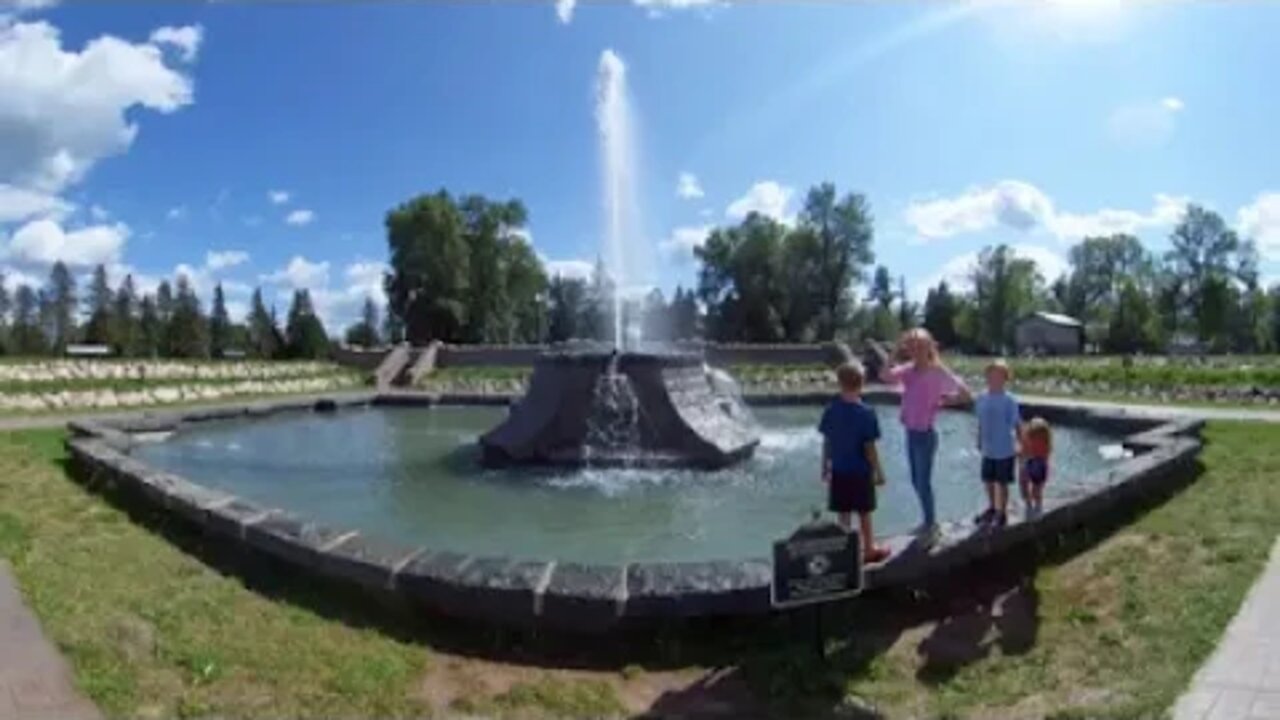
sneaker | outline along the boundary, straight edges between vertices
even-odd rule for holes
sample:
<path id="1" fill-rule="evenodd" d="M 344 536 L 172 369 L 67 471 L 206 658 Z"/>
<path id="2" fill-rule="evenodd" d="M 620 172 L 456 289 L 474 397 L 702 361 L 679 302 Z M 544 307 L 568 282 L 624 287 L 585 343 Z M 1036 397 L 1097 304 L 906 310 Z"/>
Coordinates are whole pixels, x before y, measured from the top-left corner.
<path id="1" fill-rule="evenodd" d="M 922 525 L 915 534 L 920 545 L 927 549 L 933 547 L 940 539 L 940 528 L 937 524 Z"/>
<path id="2" fill-rule="evenodd" d="M 990 522 L 994 519 L 997 513 L 993 508 L 988 508 L 974 518 L 974 524 L 980 526 Z"/>
<path id="3" fill-rule="evenodd" d="M 881 546 L 875 546 L 865 552 L 863 559 L 864 564 L 877 564 L 885 561 L 890 557 L 891 552 L 888 548 Z"/>

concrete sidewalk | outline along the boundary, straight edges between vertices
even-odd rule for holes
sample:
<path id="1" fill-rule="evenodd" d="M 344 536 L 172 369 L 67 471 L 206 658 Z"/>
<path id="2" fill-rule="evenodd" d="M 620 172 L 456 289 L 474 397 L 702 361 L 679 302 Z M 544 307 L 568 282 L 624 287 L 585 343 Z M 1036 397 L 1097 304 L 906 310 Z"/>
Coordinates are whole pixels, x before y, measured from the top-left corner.
<path id="1" fill-rule="evenodd" d="M 97 708 L 76 690 L 69 667 L 54 646 L 43 634 L 36 618 L 23 601 L 7 562 L 0 558 L 0 720 L 94 720 L 103 717 Z"/>
<path id="2" fill-rule="evenodd" d="M 1210 659 L 1197 673 L 1190 688 L 1178 701 L 1173 712 L 1174 720 L 1280 720 L 1280 539 L 1273 546 L 1268 564 L 1248 595 Z"/>

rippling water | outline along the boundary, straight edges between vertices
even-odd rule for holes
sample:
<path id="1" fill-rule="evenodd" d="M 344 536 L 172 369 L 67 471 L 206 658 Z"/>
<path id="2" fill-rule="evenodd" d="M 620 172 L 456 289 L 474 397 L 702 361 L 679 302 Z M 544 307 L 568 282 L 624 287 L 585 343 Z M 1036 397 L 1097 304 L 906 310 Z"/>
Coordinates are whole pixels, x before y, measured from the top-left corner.
<path id="1" fill-rule="evenodd" d="M 766 555 L 771 541 L 787 533 L 819 506 L 825 509 L 825 487 L 819 480 L 820 438 L 815 429 L 820 407 L 757 408 L 764 433 L 754 459 L 732 468 L 713 472 L 631 469 L 542 470 L 538 469 L 483 470 L 476 465 L 475 439 L 503 418 L 503 409 L 474 407 L 356 409 L 333 414 L 289 413 L 259 419 L 204 423 L 136 451 L 145 460 L 209 486 L 223 488 L 268 506 L 284 508 L 333 525 L 404 543 L 476 553 L 603 562 L 753 557 Z M 939 418 L 940 448 L 934 485 L 941 519 L 966 517 L 984 506 L 972 415 L 946 412 Z M 910 487 L 895 407 L 879 407 L 884 436 L 880 451 L 888 477 L 875 518 L 878 533 L 904 532 L 919 521 L 918 507 Z M 1051 494 L 1085 481 L 1088 474 L 1107 465 L 1098 449 L 1112 440 L 1089 431 L 1059 427 L 1055 433 L 1055 474 L 1047 490 Z"/>

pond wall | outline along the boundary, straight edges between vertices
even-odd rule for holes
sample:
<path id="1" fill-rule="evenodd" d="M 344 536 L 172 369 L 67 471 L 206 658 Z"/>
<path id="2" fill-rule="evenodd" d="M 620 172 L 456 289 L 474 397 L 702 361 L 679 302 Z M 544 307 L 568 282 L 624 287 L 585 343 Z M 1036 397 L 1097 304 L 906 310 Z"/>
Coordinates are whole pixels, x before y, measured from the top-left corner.
<path id="1" fill-rule="evenodd" d="M 129 454 L 141 433 L 168 432 L 191 423 L 283 412 L 340 412 L 349 405 L 430 405 L 454 402 L 507 402 L 501 398 L 444 397 L 417 393 L 371 394 L 257 403 L 235 407 L 146 414 L 72 423 L 68 446 L 73 476 L 85 484 L 178 516 L 217 540 L 250 555 L 266 555 L 320 576 L 335 579 L 435 612 L 506 626 L 537 626 L 577 632 L 603 632 L 634 621 L 728 615 L 770 614 L 771 563 L 763 546 L 759 558 L 699 562 L 598 565 L 543 559 L 473 556 L 441 548 L 401 546 L 346 529 L 323 526 L 282 508 L 267 507 L 150 467 Z M 1024 404 L 1024 414 L 1043 416 L 1058 424 L 1089 427 L 1115 436 L 1138 454 L 1099 473 L 1079 495 L 1046 501 L 1045 513 L 1033 520 L 1013 522 L 1000 532 L 977 532 L 970 524 L 947 525 L 941 541 L 928 551 L 899 537 L 890 541 L 895 553 L 888 562 L 865 569 L 867 591 L 920 583 L 1022 546 L 1061 539 L 1104 523 L 1118 512 L 1164 496 L 1196 476 L 1202 420 L 1161 421 L 1116 410 L 1103 411 L 1062 404 Z M 809 395 L 777 395 L 764 400 L 772 404 L 809 404 L 819 399 Z M 893 402 L 893 394 L 876 394 L 871 401 Z"/>

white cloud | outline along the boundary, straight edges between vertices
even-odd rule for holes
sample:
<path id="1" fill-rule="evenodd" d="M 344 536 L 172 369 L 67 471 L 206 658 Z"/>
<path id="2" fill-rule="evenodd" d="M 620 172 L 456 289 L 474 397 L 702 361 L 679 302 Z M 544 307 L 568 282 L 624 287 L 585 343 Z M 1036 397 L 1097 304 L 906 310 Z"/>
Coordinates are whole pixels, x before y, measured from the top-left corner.
<path id="1" fill-rule="evenodd" d="M 72 205 L 54 195 L 0 183 L 0 223 L 17 222 L 36 217 L 65 215 L 73 209 Z"/>
<path id="2" fill-rule="evenodd" d="M 268 198 L 271 203 L 275 205 L 281 205 L 289 202 L 291 195 L 288 191 L 282 190 L 272 190 L 268 192 Z"/>
<path id="3" fill-rule="evenodd" d="M 180 53 L 182 61 L 189 63 L 196 59 L 203 37 L 203 28 L 199 25 L 178 27 L 168 26 L 157 28 L 150 36 L 150 42 L 154 45 L 168 45 L 177 49 Z"/>
<path id="4" fill-rule="evenodd" d="M 25 285 L 33 289 L 39 289 L 44 283 L 44 279 L 38 276 L 15 267 L 6 265 L 7 266 L 0 266 L 0 274 L 2 274 L 4 281 L 4 286 L 11 296 L 14 291 L 20 286 Z"/>
<path id="5" fill-rule="evenodd" d="M 1125 148 L 1138 150 L 1158 148 L 1170 143 L 1176 130 L 1176 115 L 1186 108 L 1181 99 L 1171 96 L 1154 101 L 1138 102 L 1122 106 L 1114 110 L 1108 118 L 1106 123 L 1107 131 L 1113 141 Z"/>
<path id="6" fill-rule="evenodd" d="M 210 251 L 206 253 L 205 267 L 215 271 L 237 266 L 248 261 L 250 257 L 246 251 L 233 250 L 225 251 Z"/>
<path id="7" fill-rule="evenodd" d="M 935 272 L 922 279 L 912 287 L 912 297 L 919 301 L 924 299 L 929 289 L 936 287 L 941 281 L 946 281 L 951 290 L 967 292 L 972 288 L 971 276 L 979 257 L 979 252 L 968 252 L 955 256 L 947 261 Z M 1028 259 L 1034 261 L 1042 277 L 1049 284 L 1069 271 L 1069 265 L 1065 258 L 1050 248 L 1031 244 L 1015 244 L 1010 247 L 1016 257 Z"/>
<path id="8" fill-rule="evenodd" d="M 95 204 L 90 207 L 89 212 L 90 218 L 96 222 L 103 222 L 110 218 L 110 213 L 103 207 L 97 204 Z"/>
<path id="9" fill-rule="evenodd" d="M 190 78 L 167 65 L 160 49 L 151 43 L 132 43 L 113 36 L 102 36 L 88 42 L 81 51 L 63 49 L 60 31 L 44 21 L 0 25 L 0 182 L 55 194 L 83 178 L 97 161 L 128 149 L 139 131 L 129 114 L 137 107 L 171 114 L 192 102 L 193 92 Z"/>
<path id="10" fill-rule="evenodd" d="M 693 173 L 685 172 L 681 172 L 678 177 L 677 187 L 676 192 L 678 197 L 685 199 L 698 199 L 704 197 L 704 192 L 697 177 Z"/>
<path id="11" fill-rule="evenodd" d="M 783 223 L 790 223 L 793 218 L 787 215 L 787 208 L 794 193 L 793 188 L 781 185 L 773 180 L 758 182 L 749 189 L 746 194 L 732 202 L 726 209 L 726 216 L 732 220 L 741 220 L 754 211 Z"/>
<path id="12" fill-rule="evenodd" d="M 675 228 L 669 237 L 660 241 L 658 247 L 659 251 L 666 256 L 678 260 L 687 260 L 693 257 L 694 250 L 704 244 L 713 227 L 709 225 L 701 226 L 687 226 Z"/>
<path id="13" fill-rule="evenodd" d="M 169 220 L 180 220 L 185 218 L 187 213 L 186 207 L 181 205 L 170 208 L 166 213 L 166 218 Z"/>
<path id="14" fill-rule="evenodd" d="M 676 11 L 698 9 L 707 9 L 728 3 L 724 0 L 632 0 L 633 4 L 648 11 L 649 17 L 660 17 L 665 11 Z"/>
<path id="15" fill-rule="evenodd" d="M 1241 207 L 1237 214 L 1237 224 L 1239 231 L 1244 237 L 1253 239 L 1257 243 L 1260 253 L 1269 260 L 1280 261 L 1280 192 L 1263 192 L 1258 195 L 1251 204 Z"/>
<path id="16" fill-rule="evenodd" d="M 328 285 L 330 264 L 328 261 L 312 262 L 301 256 L 294 256 L 284 267 L 271 274 L 261 276 L 262 281 L 283 285 L 295 290 L 300 289 L 321 288 Z"/>
<path id="17" fill-rule="evenodd" d="M 565 24 L 570 23 L 578 0 L 555 0 L 555 9 L 557 17 L 560 23 Z"/>
<path id="18" fill-rule="evenodd" d="M 1136 233 L 1144 229 L 1172 226 L 1184 213 L 1189 198 L 1162 194 L 1156 194 L 1151 210 L 1144 212 L 1108 208 L 1085 214 L 1059 212 L 1048 195 L 1030 183 L 1017 180 L 1004 180 L 990 186 L 973 187 L 956 196 L 915 201 L 909 204 L 904 214 L 904 220 L 916 232 L 918 240 L 926 242 L 966 233 L 980 232 L 999 227 L 1022 232 L 1045 231 L 1063 241 L 1072 242 L 1083 237 L 1121 233 Z"/>
<path id="19" fill-rule="evenodd" d="M 574 279 L 589 280 L 593 275 L 595 263 L 581 259 L 553 260 L 542 258 L 547 274 L 552 277 L 558 276 L 568 279 Z"/>
<path id="20" fill-rule="evenodd" d="M 67 231 L 56 220 L 45 218 L 28 222 L 15 232 L 4 247 L 4 256 L 15 261 L 37 264 L 51 264 L 60 260 L 70 265 L 83 266 L 118 262 L 129 233 L 129 228 L 125 224 L 98 225 Z"/>
<path id="21" fill-rule="evenodd" d="M 299 209 L 291 212 L 286 216 L 285 221 L 287 224 L 295 226 L 304 226 L 313 222 L 315 218 L 314 212 L 308 209 Z"/>

